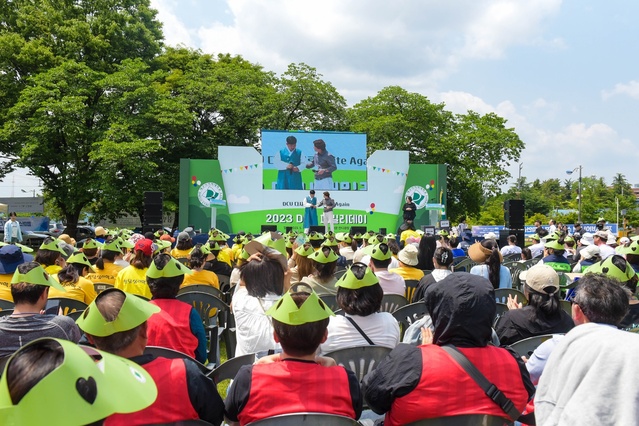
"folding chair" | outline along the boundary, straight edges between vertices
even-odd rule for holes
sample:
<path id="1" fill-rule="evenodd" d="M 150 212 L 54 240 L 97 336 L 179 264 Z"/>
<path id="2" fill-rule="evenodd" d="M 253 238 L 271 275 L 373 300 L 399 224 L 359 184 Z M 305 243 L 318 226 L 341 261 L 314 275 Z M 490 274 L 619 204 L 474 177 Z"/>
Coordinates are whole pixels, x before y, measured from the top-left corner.
<path id="1" fill-rule="evenodd" d="M 495 298 L 497 303 L 507 304 L 509 294 L 513 299 L 516 295 L 518 302 L 523 304 L 524 306 L 528 304 L 528 301 L 523 292 L 513 288 L 499 288 L 494 290 L 495 294 Z"/>
<path id="2" fill-rule="evenodd" d="M 400 341 L 402 341 L 404 334 L 405 330 L 414 322 L 421 318 L 428 313 L 424 301 L 408 304 L 398 309 L 394 312 L 392 314 L 398 322 L 400 326 Z"/>
<path id="3" fill-rule="evenodd" d="M 318 413 L 295 413 L 291 414 L 288 414 L 270 417 L 249 424 L 249 426 L 295 426 L 299 425 L 314 426 L 351 426 L 360 425 L 360 423 L 353 419 L 337 415 Z"/>
<path id="4" fill-rule="evenodd" d="M 0 299 L 0 311 L 7 310 L 13 310 L 14 308 L 14 302 L 2 299 Z"/>
<path id="5" fill-rule="evenodd" d="M 220 299 L 220 300 L 224 300 L 224 294 L 218 289 L 212 286 L 204 284 L 193 284 L 195 285 L 190 285 L 180 288 L 177 295 L 190 292 L 198 292 L 207 293 L 216 297 Z"/>
<path id="6" fill-rule="evenodd" d="M 108 284 L 107 283 L 95 282 L 94 284 L 94 288 L 97 294 L 99 294 L 105 290 L 114 287 L 114 285 Z"/>
<path id="7" fill-rule="evenodd" d="M 511 348 L 522 356 L 530 357 L 536 348 L 544 342 L 552 338 L 554 334 L 545 334 L 543 335 L 535 336 L 523 339 L 508 346 Z M 561 334 L 560 332 L 555 334 Z"/>
<path id="8" fill-rule="evenodd" d="M 59 301 L 60 305 L 63 315 L 68 315 L 76 311 L 83 311 L 89 306 L 84 303 L 74 299 L 65 298 L 61 297 L 48 298 L 48 300 L 53 301 Z"/>
<path id="9" fill-rule="evenodd" d="M 404 296 L 395 294 L 385 294 L 383 297 L 380 310 L 382 312 L 386 312 L 393 313 L 398 309 L 408 304 L 407 300 Z"/>
<path id="10" fill-rule="evenodd" d="M 467 415 L 460 415 L 425 419 L 410 423 L 405 426 L 497 426 L 512 425 L 512 422 L 510 422 L 504 418 L 495 416 L 480 414 L 471 414 Z"/>
<path id="11" fill-rule="evenodd" d="M 324 356 L 333 358 L 337 364 L 342 366 L 354 372 L 360 383 L 364 376 L 375 368 L 377 364 L 391 352 L 391 348 L 373 345 L 367 345 L 341 349 L 324 354 Z"/>
<path id="12" fill-rule="evenodd" d="M 204 374 L 209 374 L 213 371 L 204 365 L 187 354 L 173 349 L 156 346 L 147 346 L 144 351 L 144 354 L 150 354 L 159 357 L 171 359 L 187 359 L 193 361 Z"/>
<path id="13" fill-rule="evenodd" d="M 410 302 L 411 301 L 416 290 L 419 284 L 419 280 L 405 280 L 406 289 L 405 290 L 405 295 L 406 300 Z"/>
<path id="14" fill-rule="evenodd" d="M 225 380 L 235 379 L 234 378 L 241 367 L 245 365 L 252 365 L 256 359 L 255 354 L 248 354 L 237 357 L 230 358 L 210 372 L 209 376 L 215 384 Z"/>

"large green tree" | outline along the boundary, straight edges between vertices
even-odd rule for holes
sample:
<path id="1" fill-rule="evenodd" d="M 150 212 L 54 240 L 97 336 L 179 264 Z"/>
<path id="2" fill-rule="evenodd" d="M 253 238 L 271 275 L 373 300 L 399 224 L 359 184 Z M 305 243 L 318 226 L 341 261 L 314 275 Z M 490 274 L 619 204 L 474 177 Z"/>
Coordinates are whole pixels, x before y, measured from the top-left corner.
<path id="1" fill-rule="evenodd" d="M 151 62 L 161 50 L 161 26 L 147 0 L 14 0 L 1 3 L 0 9 L 0 89 L 3 101 L 0 105 L 0 152 L 12 159 L 14 164 L 25 167 L 42 181 L 49 202 L 59 208 L 70 227 L 74 228 L 82 208 L 101 195 L 105 174 L 117 174 L 118 170 L 100 166 L 101 153 L 123 141 L 128 158 L 144 160 L 159 144 L 151 140 L 147 128 L 141 133 L 135 132 L 123 116 L 133 114 L 145 114 L 145 105 L 137 105 L 131 110 L 119 110 L 115 98 L 137 90 L 134 82 L 130 88 L 113 76 L 123 72 L 123 64 L 128 59 L 134 59 L 142 64 Z M 139 81 L 140 73 L 128 76 Z"/>
<path id="2" fill-rule="evenodd" d="M 500 192 L 499 188 L 510 176 L 504 167 L 517 160 L 524 145 L 512 128 L 506 128 L 506 120 L 492 113 L 483 115 L 470 111 L 466 114 L 453 114 L 445 109 L 445 105 L 432 103 L 424 95 L 408 92 L 400 87 L 393 86 L 382 89 L 375 97 L 370 97 L 356 104 L 348 113 L 351 130 L 368 133 L 368 146 L 371 151 L 382 149 L 409 150 L 412 163 L 438 163 L 447 165 L 448 181 L 448 216 L 454 219 L 462 215 L 475 215 L 479 213 L 483 202 L 486 197 Z"/>

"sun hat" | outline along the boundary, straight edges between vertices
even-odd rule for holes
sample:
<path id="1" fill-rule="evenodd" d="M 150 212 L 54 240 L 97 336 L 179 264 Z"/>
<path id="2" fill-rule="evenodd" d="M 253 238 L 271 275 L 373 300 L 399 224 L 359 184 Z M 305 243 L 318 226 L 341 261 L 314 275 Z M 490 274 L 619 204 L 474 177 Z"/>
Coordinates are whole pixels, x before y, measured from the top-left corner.
<path id="1" fill-rule="evenodd" d="M 0 425 L 29 425 L 44 424 L 49 425 L 92 424 L 115 413 L 130 413 L 139 411 L 151 405 L 157 399 L 157 388 L 150 374 L 141 366 L 133 361 L 91 347 L 79 345 L 63 339 L 43 338 L 30 342 L 16 351 L 7 362 L 0 380 Z M 22 398 L 17 404 L 13 404 L 8 385 L 8 371 L 12 369 L 13 363 L 26 352 L 44 344 L 61 348 L 63 355 L 62 363 L 37 382 Z M 56 404 L 46 404 L 45 410 L 42 403 L 51 399 L 52 395 L 56 396 Z"/>
<path id="2" fill-rule="evenodd" d="M 580 255 L 584 257 L 584 259 L 590 259 L 594 257 L 596 255 L 600 254 L 600 250 L 598 246 L 597 246 L 593 244 L 585 246 L 583 249 L 582 248 L 579 252 Z"/>
<path id="3" fill-rule="evenodd" d="M 113 239 L 113 240 L 106 242 L 102 245 L 102 251 L 110 251 L 122 254 L 122 252 L 121 247 L 119 243 L 119 239 Z"/>
<path id="4" fill-rule="evenodd" d="M 89 267 L 90 270 L 95 271 L 95 268 L 90 262 L 84 253 L 80 252 L 76 252 L 67 259 L 67 263 L 80 264 Z"/>
<path id="5" fill-rule="evenodd" d="M 91 238 L 87 238 L 82 245 L 83 250 L 84 249 L 96 249 L 100 248 L 104 245 L 103 244 L 96 240 Z"/>
<path id="6" fill-rule="evenodd" d="M 133 329 L 146 321 L 153 314 L 160 312 L 159 306 L 155 305 L 136 296 L 115 288 L 110 288 L 100 293 L 97 297 L 85 310 L 76 321 L 79 328 L 86 333 L 94 336 L 103 337 L 112 335 L 116 333 Z M 96 302 L 111 292 L 119 292 L 125 295 L 125 299 L 116 317 L 113 321 L 107 321 L 99 310 Z"/>
<path id="7" fill-rule="evenodd" d="M 187 227 L 182 231 L 188 234 L 190 238 L 193 238 L 196 234 L 193 228 L 191 227 Z M 178 239 L 179 241 L 179 236 Z"/>
<path id="8" fill-rule="evenodd" d="M 544 245 L 545 248 L 550 248 L 554 250 L 565 250 L 565 249 L 564 245 L 555 240 L 551 240 L 547 242 Z"/>
<path id="9" fill-rule="evenodd" d="M 141 240 L 145 238 L 142 234 L 137 233 L 133 233 L 128 239 L 128 241 L 132 243 L 135 246 L 136 243 Z"/>
<path id="10" fill-rule="evenodd" d="M 583 234 L 580 240 L 581 244 L 584 245 L 589 245 L 594 244 L 594 238 L 592 233 L 587 232 Z"/>
<path id="11" fill-rule="evenodd" d="M 18 266 L 24 263 L 33 261 L 33 256 L 28 254 L 24 254 L 20 248 L 14 245 L 9 244 L 0 248 L 0 274 L 13 274 L 16 270 Z"/>
<path id="12" fill-rule="evenodd" d="M 355 290 L 365 287 L 372 286 L 379 283 L 379 279 L 368 266 L 360 262 L 355 262 L 335 284 L 335 287 L 340 287 Z M 361 279 L 358 279 L 353 271 L 354 269 L 362 268 L 366 269 Z"/>
<path id="13" fill-rule="evenodd" d="M 56 251 L 60 253 L 62 255 L 66 257 L 67 255 L 62 246 L 63 242 L 55 238 L 51 238 L 51 239 L 52 240 L 45 244 L 45 242 L 44 242 L 40 245 L 39 250 L 45 250 Z"/>
<path id="14" fill-rule="evenodd" d="M 497 239 L 499 238 L 498 235 L 493 232 L 489 232 L 483 236 L 485 240 L 486 239 Z"/>
<path id="15" fill-rule="evenodd" d="M 492 250 L 485 247 L 479 242 L 472 244 L 468 249 L 468 255 L 474 262 L 482 264 L 486 262 L 492 254 Z M 500 262 L 502 262 L 503 258 L 500 251 L 497 250 L 500 258 Z"/>
<path id="16" fill-rule="evenodd" d="M 57 237 L 58 239 L 63 241 L 68 244 L 73 245 L 75 245 L 75 240 L 71 238 L 68 234 L 62 234 Z"/>
<path id="17" fill-rule="evenodd" d="M 269 246 L 267 246 L 256 239 L 247 243 L 244 247 L 242 253 L 246 252 L 247 254 L 246 259 L 253 255 L 258 254 L 276 254 L 275 257 L 282 267 L 285 272 L 288 270 L 288 263 L 287 261 L 285 245 L 281 244 L 285 248 L 281 249 L 285 252 L 284 253 L 276 248 Z M 281 238 L 282 243 L 285 241 Z M 267 239 L 270 240 L 270 237 Z"/>
<path id="18" fill-rule="evenodd" d="M 179 233 L 177 239 L 178 242 L 183 241 L 187 241 L 191 239 L 191 237 L 189 234 L 189 233 L 183 231 Z"/>
<path id="19" fill-rule="evenodd" d="M 556 271 L 548 265 L 540 263 L 520 273 L 520 279 L 526 282 L 527 285 L 534 290 L 540 293 L 550 294 L 554 294 L 558 292 L 560 288 L 560 279 Z"/>
<path id="20" fill-rule="evenodd" d="M 301 245 L 295 249 L 295 252 L 299 255 L 305 257 L 307 257 L 315 252 L 315 251 L 311 245 L 307 243 L 306 243 L 302 245 Z"/>
<path id="21" fill-rule="evenodd" d="M 382 243 L 386 243 L 387 241 L 386 237 L 384 235 L 380 234 L 376 234 L 368 238 L 367 242 L 370 246 L 371 245 Z"/>
<path id="22" fill-rule="evenodd" d="M 398 256 L 398 260 L 405 264 L 410 266 L 414 266 L 418 264 L 418 249 L 413 245 L 406 245 L 403 249 L 399 251 Z"/>
<path id="23" fill-rule="evenodd" d="M 593 237 L 595 236 L 600 238 L 607 242 L 609 233 L 605 231 L 599 230 L 600 231 L 596 231 Z"/>
<path id="24" fill-rule="evenodd" d="M 309 294 L 307 299 L 298 307 L 292 296 L 295 293 L 287 292 L 265 312 L 265 314 L 282 323 L 294 326 L 323 320 L 335 315 L 332 311 L 318 296 L 314 291 L 309 292 L 303 291 L 297 293 Z"/>
<path id="25" fill-rule="evenodd" d="M 625 246 L 621 246 L 617 248 L 619 254 L 632 254 L 639 255 L 639 241 L 632 241 L 629 245 Z"/>
<path id="26" fill-rule="evenodd" d="M 606 245 L 617 245 L 617 238 L 614 234 L 610 233 L 609 233 L 607 237 Z"/>
<path id="27" fill-rule="evenodd" d="M 104 227 L 100 226 L 99 226 L 97 227 L 96 227 L 94 232 L 96 236 L 97 237 L 107 236 L 107 231 Z"/>
<path id="28" fill-rule="evenodd" d="M 335 238 L 337 240 L 343 242 L 347 244 L 351 244 L 352 243 L 352 239 L 350 235 L 348 233 L 344 232 L 339 232 L 341 233 L 336 233 Z"/>
<path id="29" fill-rule="evenodd" d="M 323 246 L 334 247 L 338 245 L 338 241 L 333 237 L 328 237 L 321 245 Z"/>

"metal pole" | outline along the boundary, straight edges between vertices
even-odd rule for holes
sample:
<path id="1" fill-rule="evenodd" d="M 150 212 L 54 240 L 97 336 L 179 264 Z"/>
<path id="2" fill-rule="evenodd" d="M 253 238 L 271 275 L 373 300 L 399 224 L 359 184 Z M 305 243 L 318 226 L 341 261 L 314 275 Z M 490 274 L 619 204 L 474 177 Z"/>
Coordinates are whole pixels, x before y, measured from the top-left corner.
<path id="1" fill-rule="evenodd" d="M 578 190 L 579 194 L 578 205 L 578 222 L 582 224 L 582 167 L 580 164 L 579 169 L 579 173 Z"/>

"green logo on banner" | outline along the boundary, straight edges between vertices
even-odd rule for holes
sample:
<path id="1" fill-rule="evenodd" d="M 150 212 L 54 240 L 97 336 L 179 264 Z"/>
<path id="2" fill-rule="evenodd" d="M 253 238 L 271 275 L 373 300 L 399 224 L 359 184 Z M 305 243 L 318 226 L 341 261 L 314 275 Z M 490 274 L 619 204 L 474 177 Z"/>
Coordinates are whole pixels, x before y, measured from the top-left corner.
<path id="1" fill-rule="evenodd" d="M 428 202 L 428 194 L 426 189 L 420 186 L 412 186 L 405 192 L 405 197 L 410 196 L 416 205 L 418 209 L 424 208 Z"/>

